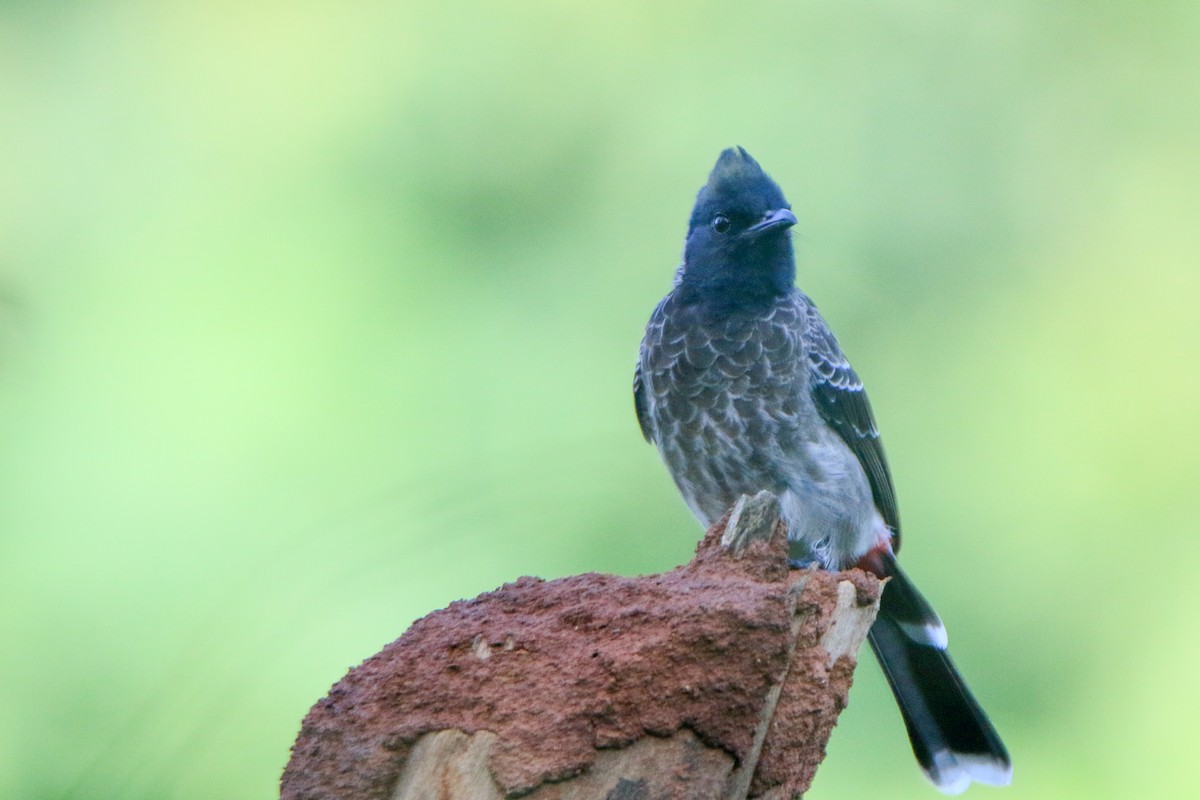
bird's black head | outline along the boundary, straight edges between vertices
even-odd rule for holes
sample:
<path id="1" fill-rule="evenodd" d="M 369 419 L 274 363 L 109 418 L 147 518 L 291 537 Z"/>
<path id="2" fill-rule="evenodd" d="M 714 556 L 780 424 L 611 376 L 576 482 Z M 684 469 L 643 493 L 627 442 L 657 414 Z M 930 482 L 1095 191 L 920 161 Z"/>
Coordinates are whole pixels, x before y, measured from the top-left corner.
<path id="1" fill-rule="evenodd" d="M 780 188 L 744 149 L 737 147 L 722 152 L 705 185 L 699 192 L 691 217 L 678 289 L 694 299 L 718 306 L 733 307 L 766 303 L 791 290 L 796 272 L 789 228 L 797 222 Z"/>

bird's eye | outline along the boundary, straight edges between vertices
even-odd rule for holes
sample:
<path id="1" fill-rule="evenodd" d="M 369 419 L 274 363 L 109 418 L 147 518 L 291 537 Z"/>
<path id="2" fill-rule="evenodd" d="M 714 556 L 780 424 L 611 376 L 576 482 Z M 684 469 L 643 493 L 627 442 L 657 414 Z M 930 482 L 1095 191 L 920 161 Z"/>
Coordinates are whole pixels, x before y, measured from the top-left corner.
<path id="1" fill-rule="evenodd" d="M 722 214 L 716 214 L 711 221 L 711 226 L 714 231 L 719 234 L 724 234 L 729 230 L 731 223 L 728 217 Z"/>

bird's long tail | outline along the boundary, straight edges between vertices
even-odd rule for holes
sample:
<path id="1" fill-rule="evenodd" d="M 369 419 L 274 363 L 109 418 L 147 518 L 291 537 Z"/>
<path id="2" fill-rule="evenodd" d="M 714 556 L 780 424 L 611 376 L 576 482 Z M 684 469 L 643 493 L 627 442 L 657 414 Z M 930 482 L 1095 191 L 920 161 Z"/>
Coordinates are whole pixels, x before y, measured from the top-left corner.
<path id="1" fill-rule="evenodd" d="M 966 686 L 947 653 L 945 631 L 935 612 L 889 556 L 886 568 L 890 578 L 885 587 L 878 616 L 869 633 L 869 641 L 881 665 L 900 708 L 916 758 L 928 778 L 944 793 L 959 794 L 973 781 L 994 785 L 1007 785 L 1011 780 L 1012 768 L 1008 753 L 991 723 Z"/>

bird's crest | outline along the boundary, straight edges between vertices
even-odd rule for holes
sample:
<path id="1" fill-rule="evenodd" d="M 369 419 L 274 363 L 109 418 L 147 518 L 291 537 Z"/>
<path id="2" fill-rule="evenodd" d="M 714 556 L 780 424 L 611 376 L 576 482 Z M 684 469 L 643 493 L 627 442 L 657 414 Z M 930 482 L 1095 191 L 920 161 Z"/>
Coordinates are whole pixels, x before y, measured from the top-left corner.
<path id="1" fill-rule="evenodd" d="M 762 180 L 766 175 L 756 160 L 741 146 L 724 149 L 720 155 L 708 179 L 708 187 L 715 191 L 719 191 L 728 186 L 740 186 Z"/>
<path id="2" fill-rule="evenodd" d="M 704 222 L 716 210 L 734 211 L 741 210 L 754 216 L 770 208 L 786 207 L 787 203 L 779 187 L 765 172 L 754 158 L 743 148 L 739 146 L 725 149 L 720 155 L 710 174 L 707 182 L 698 194 L 691 222 L 692 226 Z"/>

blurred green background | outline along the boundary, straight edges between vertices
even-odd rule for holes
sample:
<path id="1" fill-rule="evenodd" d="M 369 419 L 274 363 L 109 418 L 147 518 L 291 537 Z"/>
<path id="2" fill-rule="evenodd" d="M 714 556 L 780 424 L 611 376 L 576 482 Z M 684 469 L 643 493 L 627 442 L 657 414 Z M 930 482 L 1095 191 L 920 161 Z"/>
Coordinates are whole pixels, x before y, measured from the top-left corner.
<path id="1" fill-rule="evenodd" d="M 869 385 L 889 449 L 907 529 L 903 560 L 948 621 L 956 658 L 1006 738 L 1017 766 L 1007 798 L 1190 797 L 1198 745 L 1197 584 L 1196 478 L 1200 475 L 1200 147 L 1200 4 L 1183 2 L 515 3 L 476 4 L 116 1 L 0 4 L 0 797 L 11 798 L 270 798 L 303 714 L 342 674 L 429 611 L 523 575 L 658 572 L 688 559 L 700 532 L 635 424 L 629 383 L 643 322 L 672 279 L 693 198 L 721 148 L 741 143 L 782 183 L 798 214 L 799 283 L 817 299 Z M 866 661 L 810 797 L 929 798 L 878 669 Z"/>

